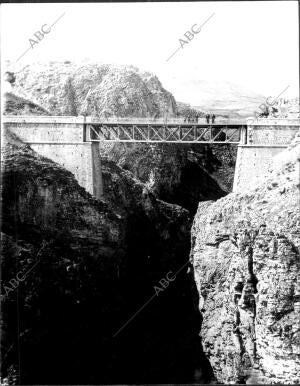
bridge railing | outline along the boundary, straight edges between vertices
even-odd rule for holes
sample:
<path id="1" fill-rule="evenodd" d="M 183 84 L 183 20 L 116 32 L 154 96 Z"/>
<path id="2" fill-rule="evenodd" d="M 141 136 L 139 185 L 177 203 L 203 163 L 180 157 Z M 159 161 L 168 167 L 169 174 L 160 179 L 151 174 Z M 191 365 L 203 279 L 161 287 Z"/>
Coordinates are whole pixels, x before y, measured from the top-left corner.
<path id="1" fill-rule="evenodd" d="M 7 123 L 13 123 L 44 124 L 51 124 L 55 123 L 60 124 L 74 124 L 72 123 L 79 124 L 84 124 L 85 122 L 85 117 L 83 116 L 52 116 L 44 115 L 46 116 L 24 115 L 4 115 L 0 118 L 2 118 L 2 123 L 6 124 Z"/>
<path id="2" fill-rule="evenodd" d="M 175 125 L 182 124 L 208 124 L 205 118 L 201 117 L 197 119 L 191 119 L 189 120 L 183 117 L 175 118 L 177 117 L 161 118 L 155 118 L 149 117 L 145 118 L 135 117 L 86 117 L 85 122 L 87 123 L 104 124 L 102 123 L 113 124 L 135 124 L 133 123 L 140 124 L 162 124 L 160 125 L 169 124 L 177 124 Z M 246 120 L 236 119 L 232 119 L 218 118 L 214 120 L 214 124 L 246 124 Z M 209 124 L 212 124 L 212 121 L 210 119 Z"/>

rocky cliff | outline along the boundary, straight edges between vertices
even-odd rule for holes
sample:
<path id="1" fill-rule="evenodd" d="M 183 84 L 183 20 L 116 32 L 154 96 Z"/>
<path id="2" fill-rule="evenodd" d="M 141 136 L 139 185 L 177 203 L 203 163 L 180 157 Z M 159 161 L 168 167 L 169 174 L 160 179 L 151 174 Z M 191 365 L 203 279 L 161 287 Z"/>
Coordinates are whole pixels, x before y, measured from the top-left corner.
<path id="1" fill-rule="evenodd" d="M 300 146 L 296 145 L 280 156 L 275 170 L 266 183 L 245 194 L 231 194 L 215 202 L 200 203 L 192 228 L 192 248 L 191 253 L 200 300 L 199 304 L 203 317 L 201 332 L 204 350 L 209 359 L 216 377 L 221 383 L 279 383 L 300 384 L 300 249 L 299 176 Z"/>
<path id="2" fill-rule="evenodd" d="M 78 185 L 72 174 L 51 161 L 40 156 L 8 133 L 3 151 L 2 284 L 2 332 L 1 337 L 2 375 L 10 384 L 45 384 L 162 383 L 191 382 L 195 379 L 206 382 L 212 378 L 210 367 L 203 354 L 199 337 L 200 314 L 197 308 L 197 294 L 189 261 L 190 239 L 189 235 L 190 223 L 187 211 L 175 205 L 168 204 L 155 198 L 145 185 L 135 179 L 129 171 L 124 171 L 109 161 L 103 163 L 106 203 L 95 200 Z"/>

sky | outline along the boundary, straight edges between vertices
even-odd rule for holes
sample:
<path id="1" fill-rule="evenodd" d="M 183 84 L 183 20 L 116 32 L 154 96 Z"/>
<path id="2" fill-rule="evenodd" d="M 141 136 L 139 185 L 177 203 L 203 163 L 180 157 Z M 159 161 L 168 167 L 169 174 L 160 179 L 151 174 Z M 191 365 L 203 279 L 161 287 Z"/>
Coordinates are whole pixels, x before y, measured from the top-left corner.
<path id="1" fill-rule="evenodd" d="M 248 2 L 191 2 L 141 3 L 27 4 L 1 4 L 1 61 L 8 59 L 21 66 L 40 61 L 70 60 L 133 65 L 143 70 L 155 73 L 161 81 L 164 87 L 173 93 L 177 100 L 186 101 L 188 90 L 183 86 L 201 80 L 216 82 L 225 80 L 266 96 L 277 95 L 289 85 L 283 96 L 290 97 L 299 96 L 299 51 L 298 6 L 297 1 L 270 1 L 264 2 L 250 1 Z M 42 30 L 49 33 L 39 34 L 40 40 L 34 34 Z M 6 69 L 2 63 L 2 72 Z M 177 50 L 176 54 L 169 58 Z"/>

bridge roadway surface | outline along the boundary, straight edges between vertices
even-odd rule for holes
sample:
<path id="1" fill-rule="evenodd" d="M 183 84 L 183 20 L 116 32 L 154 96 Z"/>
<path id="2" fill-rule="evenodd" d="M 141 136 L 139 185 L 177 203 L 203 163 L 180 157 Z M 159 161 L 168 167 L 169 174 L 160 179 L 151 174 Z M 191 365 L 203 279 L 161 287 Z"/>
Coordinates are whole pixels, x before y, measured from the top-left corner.
<path id="1" fill-rule="evenodd" d="M 120 118 L 112 117 L 110 118 L 96 119 L 88 117 L 85 122 L 85 127 L 86 133 L 85 138 L 87 142 L 100 142 L 104 141 L 111 142 L 141 142 L 190 143 L 218 143 L 222 144 L 226 143 L 239 144 L 242 138 L 246 138 L 246 132 L 247 124 L 245 120 L 233 120 L 219 119 L 212 123 L 207 124 L 206 119 L 201 118 L 190 122 L 183 118 L 173 118 L 169 119 L 163 118 L 158 119 L 146 118 Z"/>

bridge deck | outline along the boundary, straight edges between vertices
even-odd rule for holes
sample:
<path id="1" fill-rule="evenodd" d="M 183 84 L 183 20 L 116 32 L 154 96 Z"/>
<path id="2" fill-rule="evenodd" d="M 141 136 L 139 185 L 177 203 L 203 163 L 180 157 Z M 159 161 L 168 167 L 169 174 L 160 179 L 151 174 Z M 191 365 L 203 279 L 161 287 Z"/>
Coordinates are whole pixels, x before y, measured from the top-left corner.
<path id="1" fill-rule="evenodd" d="M 108 118 L 102 117 L 98 118 L 79 116 L 4 116 L 2 121 L 6 128 L 10 128 L 26 142 L 31 143 L 73 143 L 106 141 L 111 142 L 153 142 L 176 143 L 213 143 L 252 144 L 271 144 L 276 145 L 289 142 L 294 135 L 294 131 L 299 129 L 300 123 L 299 119 L 265 119 L 255 120 L 251 119 L 239 120 L 217 118 L 213 125 L 202 118 L 193 121 L 182 118 L 138 118 L 132 117 L 128 118 L 112 117 Z M 256 127 L 260 129 L 258 133 Z"/>

